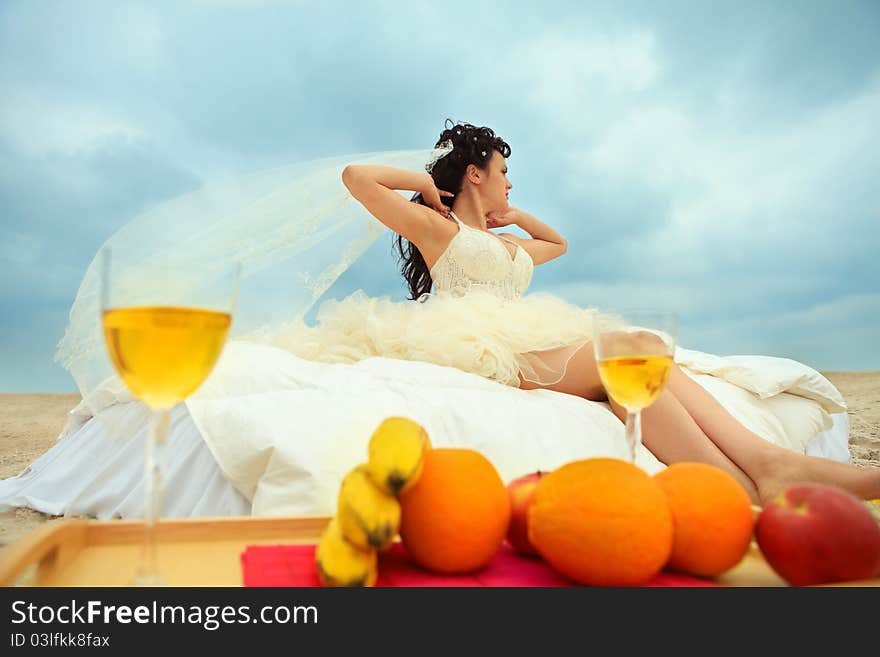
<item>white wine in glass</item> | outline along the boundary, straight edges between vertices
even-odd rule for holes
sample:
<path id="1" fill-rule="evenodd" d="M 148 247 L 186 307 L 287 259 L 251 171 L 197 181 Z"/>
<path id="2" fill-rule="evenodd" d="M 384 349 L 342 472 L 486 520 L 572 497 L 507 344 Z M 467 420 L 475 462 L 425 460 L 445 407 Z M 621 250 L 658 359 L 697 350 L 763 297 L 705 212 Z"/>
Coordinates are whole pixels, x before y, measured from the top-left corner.
<path id="1" fill-rule="evenodd" d="M 652 404 L 661 393 L 674 364 L 674 356 L 676 329 L 676 319 L 674 313 L 659 311 L 630 311 L 619 314 L 625 326 L 611 326 L 596 328 L 594 347 L 600 378 L 610 399 L 626 409 L 626 432 L 630 461 L 634 463 L 638 447 L 641 443 L 641 411 Z"/>
<path id="2" fill-rule="evenodd" d="M 155 525 L 160 516 L 162 491 L 162 460 L 160 450 L 166 443 L 170 409 L 193 393 L 209 375 L 221 353 L 231 324 L 240 271 L 238 263 L 208 272 L 194 270 L 191 266 L 157 261 L 146 277 L 142 266 L 136 274 L 106 248 L 102 253 L 102 320 L 105 342 L 113 365 L 122 380 L 132 393 L 151 408 L 151 418 L 146 447 L 145 518 L 146 533 L 143 558 L 132 585 L 158 586 L 164 583 L 158 570 Z"/>
<path id="3" fill-rule="evenodd" d="M 133 394 L 153 408 L 169 408 L 194 392 L 209 374 L 222 350 L 231 321 L 231 313 L 191 307 L 143 306 L 108 309 L 103 312 L 103 323 L 105 339 L 114 367 Z"/>

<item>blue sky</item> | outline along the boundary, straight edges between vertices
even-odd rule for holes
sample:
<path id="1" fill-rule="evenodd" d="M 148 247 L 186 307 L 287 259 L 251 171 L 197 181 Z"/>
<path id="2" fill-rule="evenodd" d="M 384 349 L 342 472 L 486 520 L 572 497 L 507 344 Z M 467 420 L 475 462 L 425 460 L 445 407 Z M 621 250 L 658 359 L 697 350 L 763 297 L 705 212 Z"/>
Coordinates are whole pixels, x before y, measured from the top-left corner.
<path id="1" fill-rule="evenodd" d="M 554 291 L 574 303 L 603 307 L 662 306 L 679 312 L 681 345 L 720 354 L 764 354 L 794 358 L 820 369 L 880 369 L 880 196 L 880 5 L 876 2 L 549 2 L 287 2 L 259 0 L 156 2 L 55 2 L 6 0 L 0 6 L 0 256 L 5 284 L 0 292 L 0 392 L 75 390 L 73 379 L 52 360 L 80 280 L 97 249 L 118 227 L 154 204 L 227 177 L 307 159 L 353 152 L 431 147 L 447 117 L 490 126 L 510 143 L 511 202 L 554 226 L 570 240 L 566 256 L 536 270 L 531 290 Z M 369 293 L 404 297 L 404 287 L 390 252 L 390 238 L 382 238 L 327 294 L 360 285 Z"/>

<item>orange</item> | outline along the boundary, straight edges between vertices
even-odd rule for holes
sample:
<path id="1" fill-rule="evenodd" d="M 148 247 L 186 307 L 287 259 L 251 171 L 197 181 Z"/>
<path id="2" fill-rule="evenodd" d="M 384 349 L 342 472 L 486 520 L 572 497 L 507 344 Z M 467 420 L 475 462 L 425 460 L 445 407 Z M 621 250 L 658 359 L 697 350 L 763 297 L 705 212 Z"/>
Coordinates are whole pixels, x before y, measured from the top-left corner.
<path id="1" fill-rule="evenodd" d="M 426 452 L 422 472 L 417 482 L 399 497 L 402 512 L 400 534 L 402 542 L 411 558 L 426 569 L 443 573 L 463 573 L 480 569 L 490 561 L 499 549 L 506 534 L 510 517 L 510 502 L 506 487 L 494 466 L 480 453 L 469 449 L 437 448 Z"/>
<path id="2" fill-rule="evenodd" d="M 528 521 L 529 539 L 544 559 L 557 571 L 582 584 L 606 586 L 642 585 L 660 571 L 671 553 L 673 537 L 672 518 L 663 490 L 646 472 L 628 462 L 607 458 L 593 458 L 569 463 L 546 475 L 536 486 Z"/>
<path id="3" fill-rule="evenodd" d="M 700 576 L 713 576 L 721 574 L 737 564 L 747 551 L 753 532 L 754 517 L 749 496 L 733 476 L 717 467 L 702 463 L 675 463 L 654 476 L 666 494 L 672 513 L 675 531 L 673 547 L 668 568 Z"/>

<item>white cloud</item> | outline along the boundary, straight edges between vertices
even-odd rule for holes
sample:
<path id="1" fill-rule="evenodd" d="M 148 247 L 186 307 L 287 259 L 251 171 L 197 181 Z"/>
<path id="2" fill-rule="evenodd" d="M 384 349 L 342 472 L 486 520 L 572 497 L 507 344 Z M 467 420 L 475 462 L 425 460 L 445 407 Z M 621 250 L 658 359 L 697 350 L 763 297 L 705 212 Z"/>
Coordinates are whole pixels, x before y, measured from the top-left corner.
<path id="1" fill-rule="evenodd" d="M 532 61 L 515 74 L 534 107 L 540 114 L 546 141 L 557 145 L 569 166 L 562 169 L 561 181 L 573 197 L 583 196 L 584 180 L 602 180 L 617 189 L 648 189 L 669 201 L 668 214 L 644 216 L 644 233 L 627 236 L 644 253 L 661 253 L 669 267 L 654 272 L 650 256 L 643 259 L 643 272 L 661 280 L 686 276 L 705 279 L 719 274 L 710 250 L 720 248 L 739 262 L 749 261 L 757 274 L 766 263 L 766 252 L 801 253 L 808 268 L 824 266 L 845 252 L 844 245 L 853 238 L 846 229 L 864 221 L 865 208 L 858 208 L 859 198 L 843 198 L 832 187 L 862 174 L 861 170 L 877 164 L 880 140 L 875 117 L 880 116 L 880 76 L 855 97 L 829 102 L 814 113 L 804 113 L 786 122 L 755 121 L 744 125 L 734 100 L 738 95 L 756 96 L 760 90 L 750 88 L 743 72 L 754 66 L 733 66 L 735 81 L 718 80 L 715 103 L 711 97 L 699 102 L 676 94 L 686 83 L 687 70 L 664 70 L 664 52 L 650 32 L 634 32 L 616 36 L 590 36 L 574 41 L 562 33 L 545 34 L 519 49 Z M 754 52 L 730 56 L 751 61 Z M 880 201 L 871 206 L 878 215 Z"/>
<path id="2" fill-rule="evenodd" d="M 23 265 L 33 265 L 45 251 L 45 240 L 31 234 L 28 234 L 17 232 L 6 232 L 0 242 L 0 258 L 6 266 L 19 267 Z"/>
<path id="3" fill-rule="evenodd" d="M 621 93 L 645 91 L 655 83 L 658 73 L 655 50 L 655 36 L 649 31 L 640 30 L 617 36 L 595 33 L 575 36 L 561 32 L 548 32 L 524 42 L 513 50 L 513 59 L 522 63 L 516 74 L 534 82 L 528 91 L 530 99 L 537 104 L 551 105 L 558 102 L 559 93 L 587 93 L 598 85 L 604 90 Z"/>
<path id="4" fill-rule="evenodd" d="M 79 155 L 91 153 L 114 141 L 135 142 L 145 139 L 148 135 L 148 129 L 129 118 L 114 112 L 105 106 L 69 100 L 62 102 L 50 97 L 31 92 L 20 91 L 6 96 L 0 108 L 0 137 L 7 141 L 22 157 L 31 158 L 56 155 Z"/>
<path id="5" fill-rule="evenodd" d="M 105 29 L 101 30 L 101 35 L 107 40 L 106 49 L 125 58 L 125 65 L 127 69 L 149 74 L 158 74 L 166 61 L 165 40 L 161 21 L 155 12 L 144 6 L 125 4 L 113 4 L 108 11 L 103 13 Z"/>
<path id="6" fill-rule="evenodd" d="M 655 37 L 651 31 L 639 30 L 620 35 L 608 35 L 595 32 L 573 35 L 565 31 L 559 30 L 546 32 L 523 42 L 512 50 L 510 58 L 517 65 L 505 74 L 517 88 L 521 89 L 524 99 L 533 107 L 548 114 L 555 121 L 560 121 L 565 126 L 564 133 L 570 129 L 576 134 L 588 133 L 597 120 L 607 120 L 620 97 L 645 92 L 657 83 L 660 69 L 657 60 Z"/>
<path id="7" fill-rule="evenodd" d="M 756 292 L 772 299 L 784 298 L 787 290 L 798 284 L 798 275 L 787 278 L 765 280 L 760 285 L 752 282 L 729 285 L 720 294 L 717 282 L 691 285 L 672 285 L 660 282 L 602 284 L 577 282 L 555 286 L 552 291 L 583 307 L 596 307 L 603 310 L 645 307 L 674 310 L 680 317 L 679 341 L 683 346 L 721 354 L 748 353 L 794 357 L 826 369 L 880 368 L 876 349 L 870 353 L 854 351 L 853 345 L 873 345 L 880 336 L 875 320 L 880 316 L 880 293 L 843 294 L 822 302 L 812 302 L 790 309 L 756 298 Z"/>
<path id="8" fill-rule="evenodd" d="M 790 297 L 791 290 L 803 286 L 818 286 L 822 281 L 822 275 L 809 272 L 794 272 L 788 275 L 764 278 L 748 273 L 720 278 L 693 279 L 675 283 L 664 280 L 659 276 L 654 279 L 642 278 L 636 281 L 604 282 L 576 281 L 554 285 L 553 290 L 568 300 L 579 305 L 603 308 L 648 307 L 663 307 L 691 317 L 729 317 L 744 313 L 763 316 L 780 312 L 781 301 Z M 798 304 L 790 302 L 784 306 L 790 308 Z"/>
<path id="9" fill-rule="evenodd" d="M 789 311 L 763 312 L 715 323 L 704 321 L 692 327 L 689 333 L 697 348 L 724 353 L 758 353 L 794 358 L 820 369 L 880 369 L 875 346 L 878 337 L 877 320 L 880 315 L 880 292 L 843 295 L 828 301 Z"/>
<path id="10" fill-rule="evenodd" d="M 277 6 L 289 8 L 295 6 L 300 6 L 307 4 L 306 0 L 191 0 L 191 4 L 207 8 L 215 8 L 219 7 L 224 8 L 247 9 L 254 9 Z"/>
<path id="11" fill-rule="evenodd" d="M 801 220 L 800 209 L 812 207 L 822 199 L 826 182 L 846 171 L 854 157 L 871 145 L 880 147 L 880 136 L 876 128 L 876 117 L 880 115 L 880 83 L 876 84 L 855 99 L 832 106 L 822 112 L 768 133 L 761 132 L 759 125 L 749 132 L 727 129 L 706 109 L 689 111 L 666 102 L 644 107 L 637 104 L 603 128 L 595 146 L 571 154 L 574 162 L 580 164 L 576 177 L 597 169 L 612 175 L 633 179 L 668 191 L 675 199 L 673 218 L 682 236 L 692 230 L 730 230 L 731 238 L 765 222 L 769 210 L 790 229 Z"/>

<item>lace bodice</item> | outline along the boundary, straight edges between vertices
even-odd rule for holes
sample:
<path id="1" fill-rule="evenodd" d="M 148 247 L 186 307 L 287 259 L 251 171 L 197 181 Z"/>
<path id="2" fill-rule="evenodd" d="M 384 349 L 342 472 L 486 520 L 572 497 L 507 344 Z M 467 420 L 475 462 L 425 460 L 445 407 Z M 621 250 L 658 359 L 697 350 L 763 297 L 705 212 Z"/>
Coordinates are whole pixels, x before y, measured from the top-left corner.
<path id="1" fill-rule="evenodd" d="M 520 296 L 526 291 L 532 276 L 534 265 L 530 255 L 520 246 L 514 242 L 490 233 L 472 228 L 461 222 L 454 214 L 449 214 L 458 224 L 459 230 L 430 271 L 435 291 L 449 291 L 463 294 L 472 289 L 484 289 L 506 299 L 512 299 Z M 502 240 L 515 244 L 516 250 L 513 258 Z"/>

